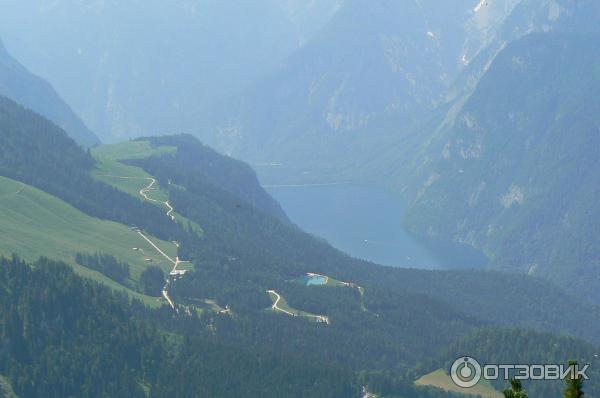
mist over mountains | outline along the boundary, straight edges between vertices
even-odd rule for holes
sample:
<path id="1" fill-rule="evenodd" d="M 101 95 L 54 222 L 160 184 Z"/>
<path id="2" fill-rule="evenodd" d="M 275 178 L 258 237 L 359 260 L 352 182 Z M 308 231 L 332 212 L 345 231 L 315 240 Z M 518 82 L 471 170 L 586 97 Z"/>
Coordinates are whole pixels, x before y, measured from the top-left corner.
<path id="1" fill-rule="evenodd" d="M 178 0 L 173 2 L 155 1 L 97 1 L 87 2 L 30 0 L 22 2 L 3 1 L 1 5 L 6 11 L 0 17 L 0 34 L 10 51 L 31 70 L 54 84 L 60 94 L 105 142 L 134 136 L 180 132 L 197 133 L 211 103 L 237 91 L 274 67 L 299 45 L 300 37 L 277 2 L 244 0 L 235 2 Z"/>

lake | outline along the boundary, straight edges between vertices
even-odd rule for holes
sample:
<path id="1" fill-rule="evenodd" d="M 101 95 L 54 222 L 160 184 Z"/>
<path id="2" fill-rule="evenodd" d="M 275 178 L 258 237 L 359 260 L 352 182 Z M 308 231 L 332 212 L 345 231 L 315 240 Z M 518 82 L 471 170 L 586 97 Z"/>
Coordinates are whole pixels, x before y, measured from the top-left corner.
<path id="1" fill-rule="evenodd" d="M 430 269 L 461 267 L 479 267 L 487 262 L 481 254 L 467 248 L 451 246 L 434 250 L 408 234 L 401 223 L 407 207 L 400 197 L 382 188 L 362 185 L 341 184 L 337 185 L 266 186 L 269 193 L 278 200 L 292 221 L 306 231 L 325 239 L 334 246 L 350 255 L 384 265 Z"/>

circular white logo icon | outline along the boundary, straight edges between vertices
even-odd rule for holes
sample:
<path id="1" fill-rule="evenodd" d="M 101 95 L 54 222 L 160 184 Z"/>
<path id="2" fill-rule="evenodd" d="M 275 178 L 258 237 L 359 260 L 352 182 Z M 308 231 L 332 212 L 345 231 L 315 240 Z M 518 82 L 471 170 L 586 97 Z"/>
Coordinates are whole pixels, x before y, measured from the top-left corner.
<path id="1" fill-rule="evenodd" d="M 470 357 L 461 357 L 454 362 L 451 368 L 451 377 L 454 383 L 459 387 L 468 388 L 475 386 L 480 380 L 482 376 L 482 369 L 478 361 Z"/>

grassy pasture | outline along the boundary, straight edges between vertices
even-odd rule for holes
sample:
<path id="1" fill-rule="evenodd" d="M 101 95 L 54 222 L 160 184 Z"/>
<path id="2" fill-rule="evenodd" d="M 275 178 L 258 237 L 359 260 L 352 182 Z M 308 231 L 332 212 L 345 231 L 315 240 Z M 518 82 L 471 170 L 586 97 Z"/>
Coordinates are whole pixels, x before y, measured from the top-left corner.
<path id="1" fill-rule="evenodd" d="M 0 177 L 0 255 L 9 256 L 14 253 L 26 260 L 33 261 L 42 256 L 66 262 L 82 275 L 119 289 L 126 289 L 108 278 L 94 271 L 76 264 L 74 258 L 76 253 L 91 253 L 100 252 L 110 254 L 120 260 L 131 264 L 131 279 L 137 282 L 141 273 L 150 265 L 157 265 L 168 273 L 173 265 L 161 256 L 142 238 L 128 227 L 115 222 L 102 220 L 89 216 L 57 198 L 35 188 L 7 178 Z M 152 241 L 171 257 L 176 257 L 176 247 L 171 243 L 149 236 Z M 132 294 L 148 303 L 155 305 L 155 299 L 127 290 Z"/>
<path id="2" fill-rule="evenodd" d="M 151 182 L 152 176 L 139 167 L 128 165 L 121 162 L 123 160 L 141 159 L 163 153 L 172 153 L 176 152 L 176 147 L 152 147 L 148 141 L 129 141 L 121 143 L 100 146 L 93 149 L 92 153 L 97 161 L 96 166 L 91 175 L 96 179 L 114 187 L 139 199 L 145 200 L 140 194 L 141 190 L 147 187 Z M 156 182 L 152 190 L 146 193 L 149 198 L 161 202 L 169 201 L 169 194 Z M 178 213 L 175 208 L 173 214 L 177 221 L 185 225 L 189 223 L 198 234 L 202 234 L 202 228 L 196 223 L 192 222 Z M 168 211 L 167 206 L 163 203 L 151 202 L 156 205 Z"/>
<path id="3" fill-rule="evenodd" d="M 504 398 L 503 394 L 496 390 L 485 380 L 480 381 L 477 385 L 471 388 L 463 388 L 456 385 L 448 374 L 443 369 L 439 369 L 435 371 L 423 376 L 414 383 L 419 386 L 427 386 L 436 387 L 448 391 L 463 394 L 467 396 L 480 396 L 484 398 Z"/>

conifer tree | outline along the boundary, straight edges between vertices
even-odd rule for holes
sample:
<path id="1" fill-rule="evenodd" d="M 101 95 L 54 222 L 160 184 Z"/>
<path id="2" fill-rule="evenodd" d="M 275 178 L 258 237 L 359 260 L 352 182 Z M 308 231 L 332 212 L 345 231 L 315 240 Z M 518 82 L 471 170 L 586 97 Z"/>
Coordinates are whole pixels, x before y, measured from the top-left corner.
<path id="1" fill-rule="evenodd" d="M 505 398 L 528 398 L 527 392 L 522 388 L 522 384 L 520 380 L 515 379 L 511 379 L 511 388 L 509 389 L 504 390 L 503 394 Z"/>
<path id="2" fill-rule="evenodd" d="M 569 365 L 571 368 L 571 372 L 570 376 L 566 380 L 566 388 L 564 394 L 565 398 L 584 398 L 583 385 L 584 383 L 583 376 L 577 375 L 575 370 L 578 363 L 575 361 L 570 361 Z"/>

